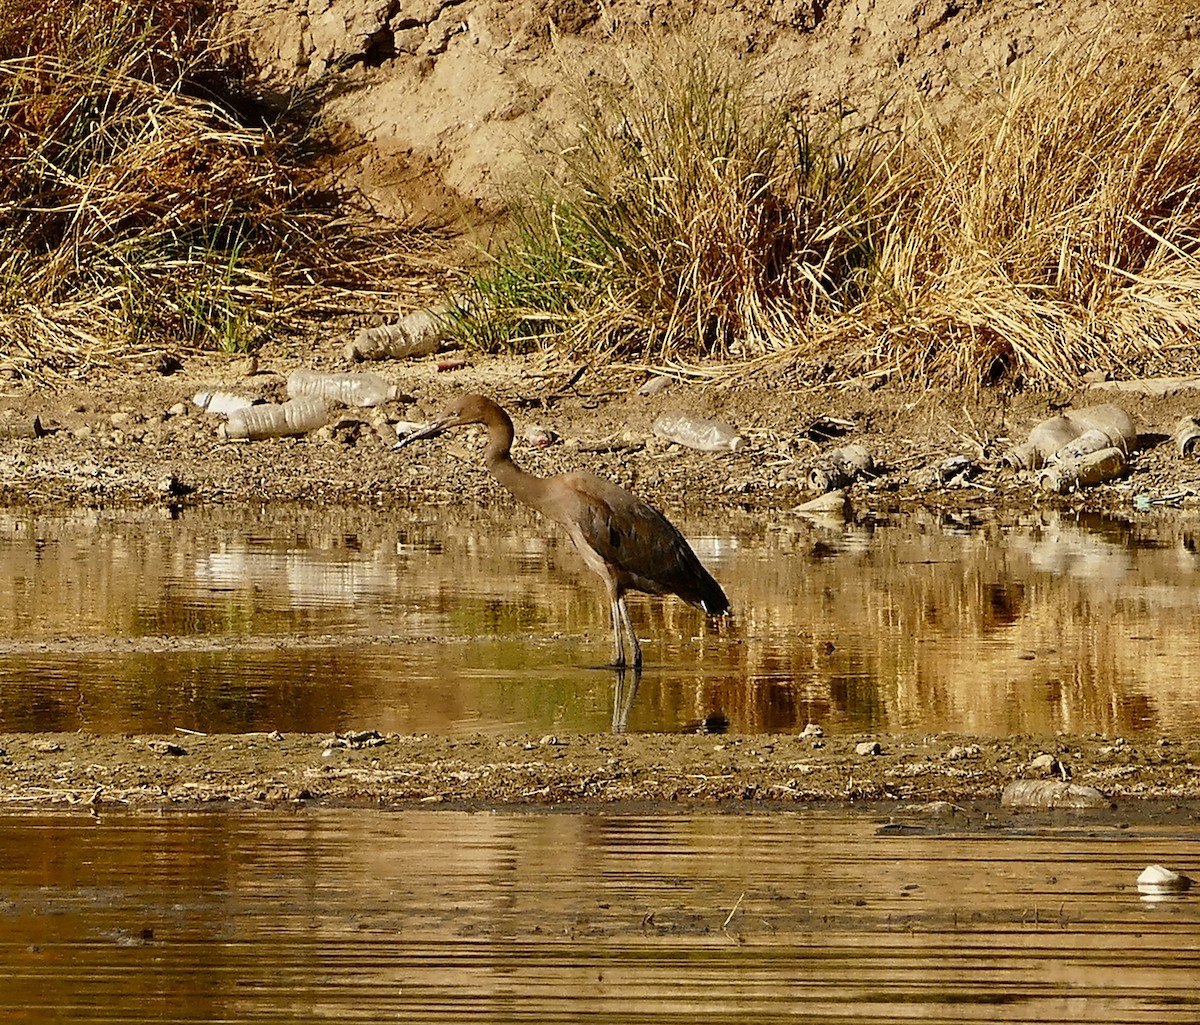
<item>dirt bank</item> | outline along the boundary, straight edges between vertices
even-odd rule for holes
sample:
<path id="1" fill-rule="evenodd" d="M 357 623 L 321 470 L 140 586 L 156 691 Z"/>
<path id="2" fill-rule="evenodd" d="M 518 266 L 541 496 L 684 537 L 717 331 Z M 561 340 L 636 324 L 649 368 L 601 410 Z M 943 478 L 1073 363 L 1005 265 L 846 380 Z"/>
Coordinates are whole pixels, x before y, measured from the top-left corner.
<path id="1" fill-rule="evenodd" d="M 1006 784 L 1019 779 L 1063 780 L 1099 790 L 1107 802 L 1124 808 L 1150 798 L 1161 806 L 1200 799 L 1200 742 L 1164 739 L 1141 744 L 1101 738 L 1033 738 L 977 739 L 951 736 L 878 738 L 880 754 L 858 753 L 859 745 L 876 741 L 864 737 L 602 735 L 456 739 L 363 733 L 334 736 L 268 734 L 152 737 L 75 734 L 0 734 L 0 806 L 10 808 L 48 805 L 93 807 L 200 806 L 222 801 L 267 808 L 308 801 L 418 807 L 623 807 L 633 806 L 783 809 L 816 801 L 997 803 Z"/>
<path id="2" fill-rule="evenodd" d="M 1019 60 L 1035 64 L 1064 47 L 1089 46 L 1104 49 L 1146 44 L 1160 54 L 1163 67 L 1186 68 L 1200 49 L 1195 10 L 1179 0 L 1159 0 L 1118 8 L 1092 0 L 1069 0 L 1049 6 L 1018 0 L 969 0 L 953 3 L 911 0 L 424 0 L 401 4 L 359 0 L 232 0 L 227 6 L 225 43 L 249 76 L 248 89 L 267 106 L 285 106 L 298 94 L 319 97 L 320 114 L 334 142 L 331 164 L 345 187 L 381 215 L 416 224 L 493 216 L 529 163 L 529 153 L 562 136 L 581 82 L 644 62 L 655 37 L 680 29 L 697 33 L 715 50 L 733 55 L 767 91 L 808 112 L 857 110 L 868 116 L 887 106 L 896 116 L 907 102 L 949 118 L 959 113 Z"/>

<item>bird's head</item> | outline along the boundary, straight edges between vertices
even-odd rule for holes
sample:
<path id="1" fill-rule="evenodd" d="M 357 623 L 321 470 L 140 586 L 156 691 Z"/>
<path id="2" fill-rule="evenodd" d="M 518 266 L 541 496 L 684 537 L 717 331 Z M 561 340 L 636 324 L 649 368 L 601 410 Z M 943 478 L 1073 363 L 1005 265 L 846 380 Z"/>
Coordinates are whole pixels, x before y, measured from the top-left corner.
<path id="1" fill-rule="evenodd" d="M 393 450 L 402 448 L 416 441 L 437 436 L 453 428 L 476 423 L 487 423 L 493 410 L 498 409 L 492 401 L 481 395 L 469 394 L 452 399 L 441 414 L 433 420 L 418 427 L 401 439 L 393 446 Z"/>

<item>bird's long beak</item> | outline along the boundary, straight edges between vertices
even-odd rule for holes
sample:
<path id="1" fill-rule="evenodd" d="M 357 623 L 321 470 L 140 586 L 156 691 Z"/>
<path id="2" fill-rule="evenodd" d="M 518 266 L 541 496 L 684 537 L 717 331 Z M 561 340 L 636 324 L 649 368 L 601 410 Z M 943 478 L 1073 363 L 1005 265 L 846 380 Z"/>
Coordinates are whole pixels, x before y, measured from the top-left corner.
<path id="1" fill-rule="evenodd" d="M 392 446 L 392 450 L 398 450 L 414 442 L 427 438 L 434 437 L 444 432 L 451 425 L 452 417 L 443 417 L 420 426 L 399 440 Z"/>

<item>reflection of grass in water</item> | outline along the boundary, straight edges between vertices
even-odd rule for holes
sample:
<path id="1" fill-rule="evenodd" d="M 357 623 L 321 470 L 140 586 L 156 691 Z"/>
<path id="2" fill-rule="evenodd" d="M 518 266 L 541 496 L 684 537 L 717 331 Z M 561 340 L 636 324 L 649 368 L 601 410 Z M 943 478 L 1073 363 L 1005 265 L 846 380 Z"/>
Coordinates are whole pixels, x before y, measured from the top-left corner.
<path id="1" fill-rule="evenodd" d="M 99 708 L 113 726 L 153 711 L 230 722 L 291 718 L 369 728 L 403 714 L 422 723 L 523 723 L 521 730 L 606 729 L 614 675 L 597 668 L 611 656 L 611 637 L 603 592 L 560 537 L 538 542 L 537 521 L 511 509 L 277 511 L 273 520 L 235 510 L 191 511 L 168 530 L 153 517 L 8 517 L 7 581 L 0 589 L 0 631 L 12 638 L 207 635 L 333 635 L 338 643 L 308 650 L 281 643 L 276 652 L 172 653 L 109 658 L 40 655 L 42 663 L 71 673 L 70 700 L 42 682 L 9 688 L 0 711 L 58 717 L 65 729 Z M 736 620 L 719 634 L 703 629 L 703 616 L 676 600 L 637 596 L 630 606 L 649 661 L 632 717 L 632 727 L 675 729 L 719 710 L 743 731 L 801 728 L 809 717 L 845 730 L 933 729 L 1053 733 L 1060 729 L 1123 732 L 1200 722 L 1200 686 L 1194 684 L 1194 558 L 1184 556 L 1187 525 L 1088 525 L 1043 514 L 1037 524 L 948 532 L 935 515 L 917 514 L 858 537 L 829 558 L 812 559 L 813 528 L 789 521 L 764 534 L 758 516 L 729 514 L 728 529 L 742 544 L 713 567 L 736 605 Z M 275 551 L 279 572 L 255 572 L 233 591 L 205 576 L 195 553 L 230 552 L 250 534 L 255 557 Z M 294 600 L 311 562 L 319 586 L 323 569 L 357 563 L 371 571 L 337 576 L 363 585 L 336 604 L 303 605 Z M 85 677 L 94 671 L 122 688 L 105 694 Z M 410 642 L 435 628 L 444 623 L 447 637 L 432 644 Z M 5 664 L 15 681 L 33 664 L 14 657 Z M 353 639 L 357 633 L 398 639 L 382 645 Z"/>

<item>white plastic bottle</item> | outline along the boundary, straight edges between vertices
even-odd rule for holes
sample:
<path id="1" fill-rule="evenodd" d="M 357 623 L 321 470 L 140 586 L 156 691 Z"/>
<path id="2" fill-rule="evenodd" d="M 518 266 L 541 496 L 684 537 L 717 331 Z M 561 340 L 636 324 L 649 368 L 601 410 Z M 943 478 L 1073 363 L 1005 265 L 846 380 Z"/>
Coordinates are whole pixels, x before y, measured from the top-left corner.
<path id="1" fill-rule="evenodd" d="M 652 429 L 660 436 L 688 447 L 703 451 L 736 451 L 744 442 L 733 427 L 725 423 L 694 417 L 681 411 L 669 411 L 661 414 L 653 423 Z"/>
<path id="2" fill-rule="evenodd" d="M 398 389 L 376 374 L 367 372 L 325 372 L 306 369 L 297 369 L 290 374 L 287 380 L 287 390 L 290 398 L 309 396 L 321 398 L 328 402 L 336 402 L 347 406 L 370 407 L 379 405 L 396 397 Z"/>
<path id="3" fill-rule="evenodd" d="M 224 391 L 200 391 L 194 395 L 193 402 L 205 412 L 222 415 L 228 415 L 238 409 L 243 409 L 255 404 L 256 400 L 251 398 Z"/>
<path id="4" fill-rule="evenodd" d="M 302 396 L 281 404 L 259 404 L 230 412 L 228 422 L 220 427 L 220 435 L 227 439 L 258 439 L 307 433 L 325 425 L 328 421 L 328 409 L 324 399 L 312 396 Z"/>

